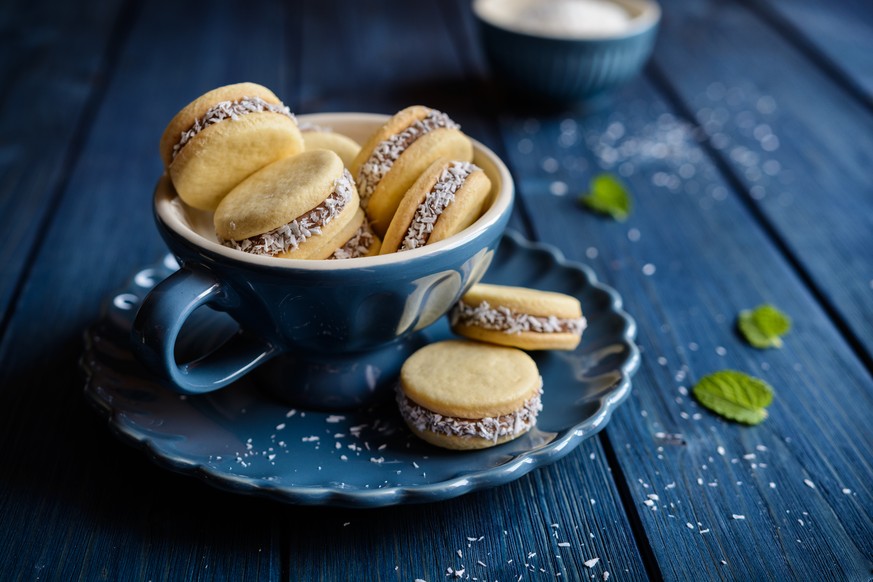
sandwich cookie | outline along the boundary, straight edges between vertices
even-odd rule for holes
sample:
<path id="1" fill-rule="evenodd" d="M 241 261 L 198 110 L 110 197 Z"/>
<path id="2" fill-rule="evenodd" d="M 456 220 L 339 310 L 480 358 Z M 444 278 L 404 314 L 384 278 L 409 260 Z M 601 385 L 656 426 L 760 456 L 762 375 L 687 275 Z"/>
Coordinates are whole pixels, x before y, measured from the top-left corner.
<path id="1" fill-rule="evenodd" d="M 461 340 L 449 340 L 428 345 L 414 353 L 402 366 L 397 397 L 400 413 L 412 432 L 429 443 L 449 449 L 463 450 L 487 448 L 519 437 L 536 425 L 537 414 L 541 411 L 542 379 L 534 362 L 526 353 L 518 349 Z"/>
<path id="2" fill-rule="evenodd" d="M 450 161 L 440 157 L 425 171 L 406 193 L 392 219 L 384 238 L 381 254 L 413 249 L 443 240 L 470 226 L 480 215 L 491 188 L 491 182 L 480 168 L 469 162 Z"/>
<path id="3" fill-rule="evenodd" d="M 170 121 L 160 141 L 160 152 L 165 168 L 182 200 L 192 207 L 210 211 L 215 209 L 222 198 L 239 183 L 254 172 L 274 161 L 303 151 L 304 145 L 295 117 L 269 89 L 253 83 L 242 83 L 218 88 L 203 95 L 185 107 Z"/>
<path id="4" fill-rule="evenodd" d="M 373 256 L 378 255 L 381 247 L 382 243 L 378 236 L 374 233 L 367 220 L 363 211 L 359 209 L 356 214 L 355 218 L 351 221 L 351 236 L 346 240 L 345 237 L 337 237 L 341 240 L 345 240 L 345 242 L 330 255 L 329 259 L 346 259 Z"/>
<path id="5" fill-rule="evenodd" d="M 369 138 L 351 165 L 350 170 L 356 181 L 362 204 L 377 234 L 384 236 L 393 215 L 405 193 L 432 162 L 441 157 L 461 161 L 472 161 L 473 154 L 472 143 L 460 130 L 460 126 L 442 112 L 422 106 L 412 106 L 397 113 Z"/>
<path id="6" fill-rule="evenodd" d="M 361 147 L 356 141 L 345 135 L 335 132 L 330 128 L 307 123 L 300 123 L 299 128 L 302 134 L 305 150 L 322 149 L 328 149 L 338 154 L 347 168 L 350 167 L 353 161 L 360 151 Z"/>
<path id="7" fill-rule="evenodd" d="M 454 332 L 471 339 L 529 350 L 572 350 L 577 347 L 587 323 L 582 314 L 580 302 L 574 297 L 559 293 L 524 288 L 486 284 L 478 284 L 471 287 L 450 312 L 451 327 Z"/>
<path id="8" fill-rule="evenodd" d="M 256 172 L 231 191 L 221 202 L 215 212 L 214 223 L 219 242 L 229 247 L 248 253 L 294 259 L 326 259 L 355 232 L 349 228 L 359 209 L 359 199 L 351 176 L 336 153 L 326 150 L 313 150 L 277 161 Z"/>

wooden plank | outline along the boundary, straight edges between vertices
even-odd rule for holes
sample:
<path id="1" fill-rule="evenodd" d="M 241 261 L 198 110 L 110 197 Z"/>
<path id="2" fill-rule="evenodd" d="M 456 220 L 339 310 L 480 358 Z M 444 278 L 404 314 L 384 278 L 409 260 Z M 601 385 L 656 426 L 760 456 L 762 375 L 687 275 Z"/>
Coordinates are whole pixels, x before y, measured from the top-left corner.
<path id="1" fill-rule="evenodd" d="M 77 140 L 81 139 L 90 108 L 99 96 L 99 88 L 109 59 L 104 58 L 123 8 L 123 2 L 90 2 L 62 4 L 48 0 L 5 2 L 0 9 L 0 100 L 6 114 L 0 117 L 0 135 L 4 136 L 0 154 L 0 229 L 4 234 L 4 243 L 0 248 L 0 263 L 3 275 L 0 279 L 0 328 L 4 322 L 19 280 L 30 264 L 33 250 L 43 236 L 40 230 L 52 210 L 57 194 L 76 155 Z"/>
<path id="2" fill-rule="evenodd" d="M 0 348 L 0 448 L 3 452 L 3 478 L 0 482 L 0 555 L 4 555 L 4 571 L 23 576 L 65 580 L 203 578 L 246 580 L 279 578 L 281 571 L 280 527 L 273 504 L 225 494 L 153 466 L 144 455 L 115 441 L 101 420 L 83 403 L 77 366 L 83 329 L 97 319 L 101 303 L 139 267 L 149 263 L 166 252 L 151 218 L 151 192 L 162 168 L 157 153 L 158 140 L 171 115 L 201 92 L 226 83 L 248 79 L 279 87 L 290 68 L 283 43 L 286 10 L 282 2 L 272 2 L 250 11 L 228 2 L 195 5 L 163 1 L 144 4 L 123 43 L 103 99 L 59 202 L 53 208 L 49 228 L 39 236 L 40 245 Z M 50 111 L 57 105 L 53 93 L 29 95 L 32 112 Z M 77 38 L 61 29 L 58 46 Z"/>
<path id="3" fill-rule="evenodd" d="M 615 508 L 622 506 L 597 439 L 590 439 L 563 460 L 508 485 L 440 503 L 386 508 L 378 511 L 313 508 L 288 511 L 289 523 L 322 524 L 314 528 L 290 527 L 291 578 L 302 580 L 433 580 L 456 579 L 447 570 L 462 571 L 461 579 L 498 580 L 536 579 L 581 580 L 594 574 L 599 581 L 607 571 L 614 577 L 635 580 L 645 579 L 635 544 L 627 529 L 615 525 Z M 596 557 L 601 559 L 595 568 L 589 569 L 583 563 Z"/>
<path id="4" fill-rule="evenodd" d="M 873 248 L 873 179 L 868 168 L 873 167 L 873 112 L 823 73 L 748 10 L 733 3 L 705 2 L 666 2 L 665 9 L 671 17 L 665 19 L 654 60 L 685 109 L 698 122 L 738 187 L 748 193 L 747 201 L 768 227 L 778 242 L 848 334 L 858 341 L 857 353 L 873 370 L 873 328 L 869 324 L 873 306 L 873 282 L 868 249 Z M 695 47 L 695 59 L 688 59 L 689 42 Z M 742 42 L 736 41 L 737 30 L 743 30 Z"/>
<path id="5" fill-rule="evenodd" d="M 695 138 L 694 128 L 677 117 L 648 83 L 639 80 L 621 90 L 603 113 L 586 115 L 570 111 L 563 115 L 504 115 L 505 140 L 538 237 L 565 250 L 569 258 L 585 262 L 623 295 L 626 309 L 636 318 L 643 358 L 628 405 L 621 407 L 604 432 L 627 492 L 628 511 L 635 510 L 664 580 L 717 579 L 781 580 L 796 579 L 865 579 L 871 568 L 871 492 L 867 484 L 873 480 L 869 419 L 873 406 L 873 381 L 817 302 Z M 768 420 L 757 428 L 724 422 L 697 405 L 687 392 L 701 376 L 725 368 L 740 369 L 769 381 L 778 392 Z M 796 318 L 784 349 L 762 352 L 749 347 L 735 334 L 734 319 L 738 311 L 769 300 Z M 625 224 L 584 211 L 574 199 L 603 168 L 619 174 L 633 192 L 635 209 Z"/>
<path id="6" fill-rule="evenodd" d="M 768 0 L 764 2 L 747 2 L 749 8 L 761 14 L 786 34 L 803 50 L 808 50 L 811 57 L 822 64 L 827 69 L 832 69 L 861 95 L 865 96 L 868 106 L 873 105 L 873 59 L 869 58 L 873 50 L 873 4 L 864 0 L 836 0 L 827 4 L 810 0 Z"/>

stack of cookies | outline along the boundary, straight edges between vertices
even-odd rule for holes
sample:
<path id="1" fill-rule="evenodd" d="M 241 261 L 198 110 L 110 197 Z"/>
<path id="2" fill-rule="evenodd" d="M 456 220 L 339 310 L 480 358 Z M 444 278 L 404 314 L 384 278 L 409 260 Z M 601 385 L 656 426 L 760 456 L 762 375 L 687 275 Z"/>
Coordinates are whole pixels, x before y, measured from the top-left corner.
<path id="1" fill-rule="evenodd" d="M 181 199 L 191 207 L 213 212 L 217 239 L 224 245 L 246 253 L 296 259 L 345 259 L 410 250 L 437 242 L 464 230 L 480 217 L 492 186 L 483 171 L 472 163 L 473 143 L 445 113 L 422 106 L 411 106 L 394 115 L 365 141 L 363 147 L 351 138 L 326 128 L 298 123 L 293 113 L 268 89 L 250 82 L 222 87 L 206 93 L 181 110 L 168 125 L 159 144 L 167 176 Z"/>
<path id="2" fill-rule="evenodd" d="M 412 432 L 426 441 L 441 447 L 459 450 L 486 448 L 518 438 L 535 426 L 538 413 L 542 410 L 543 383 L 535 362 L 526 352 L 536 350 L 572 350 L 577 347 L 587 323 L 582 314 L 580 302 L 574 297 L 559 293 L 518 287 L 480 284 L 473 286 L 452 309 L 450 316 L 452 331 L 466 339 L 437 342 L 418 350 L 403 365 L 397 393 L 397 402 L 402 416 Z"/>

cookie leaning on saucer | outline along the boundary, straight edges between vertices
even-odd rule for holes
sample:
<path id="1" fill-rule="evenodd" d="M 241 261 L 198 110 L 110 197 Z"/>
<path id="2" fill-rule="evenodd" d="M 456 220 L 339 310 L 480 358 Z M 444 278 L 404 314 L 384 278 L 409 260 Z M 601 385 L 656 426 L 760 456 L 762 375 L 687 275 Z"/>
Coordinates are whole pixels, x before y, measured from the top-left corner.
<path id="1" fill-rule="evenodd" d="M 400 412 L 412 432 L 429 443 L 449 449 L 462 450 L 487 448 L 517 438 L 530 430 L 536 423 L 537 415 L 541 409 L 542 380 L 536 365 L 529 355 L 518 349 L 462 340 L 448 340 L 427 345 L 410 356 L 402 366 L 397 397 Z"/>
<path id="2" fill-rule="evenodd" d="M 460 130 L 459 126 L 444 113 L 421 105 L 409 107 L 397 113 L 384 124 L 366 141 L 349 169 L 355 178 L 364 208 L 377 234 L 384 236 L 396 209 L 405 193 L 434 160 L 441 157 L 462 161 L 472 161 L 473 154 L 472 143 Z"/>
<path id="3" fill-rule="evenodd" d="M 440 157 L 425 171 L 406 193 L 392 219 L 384 238 L 381 254 L 409 250 L 437 242 L 453 235 L 470 226 L 480 215 L 491 188 L 491 182 L 482 170 L 470 162 L 451 161 Z"/>
<path id="4" fill-rule="evenodd" d="M 450 312 L 450 321 L 454 332 L 467 338 L 529 350 L 572 350 L 577 347 L 587 323 L 583 316 L 579 300 L 574 297 L 560 293 L 517 287 L 486 284 L 476 284 L 467 292 Z"/>
<path id="5" fill-rule="evenodd" d="M 214 210 L 225 195 L 245 178 L 271 162 L 304 151 L 303 139 L 293 115 L 269 89 L 253 83 L 241 83 L 217 88 L 196 99 L 177 113 L 167 126 L 160 141 L 160 153 L 166 169 L 178 194 L 188 205 L 205 210 Z"/>
<path id="6" fill-rule="evenodd" d="M 277 161 L 260 170 L 242 182 L 222 200 L 215 212 L 214 225 L 219 241 L 226 246 L 249 253 L 295 259 L 326 259 L 352 235 L 357 225 L 351 225 L 359 208 L 359 199 L 351 176 L 335 153 L 327 150 L 313 150 Z"/>
<path id="7" fill-rule="evenodd" d="M 360 144 L 344 134 L 338 133 L 329 128 L 322 127 L 304 123 L 299 125 L 302 134 L 305 150 L 322 149 L 328 149 L 338 154 L 347 168 L 350 167 L 353 161 L 358 154 L 361 148 Z"/>

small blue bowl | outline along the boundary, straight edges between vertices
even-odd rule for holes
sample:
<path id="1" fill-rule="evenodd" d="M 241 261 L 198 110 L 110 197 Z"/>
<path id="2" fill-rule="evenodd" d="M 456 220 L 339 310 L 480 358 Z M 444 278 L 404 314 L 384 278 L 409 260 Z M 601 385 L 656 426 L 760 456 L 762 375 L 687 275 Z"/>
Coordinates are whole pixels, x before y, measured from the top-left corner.
<path id="1" fill-rule="evenodd" d="M 547 2 L 532 0 L 475 0 L 473 9 L 480 26 L 482 42 L 494 73 L 513 88 L 534 97 L 553 102 L 585 101 L 600 96 L 637 75 L 651 55 L 661 14 L 660 6 L 652 0 L 554 0 Z"/>

